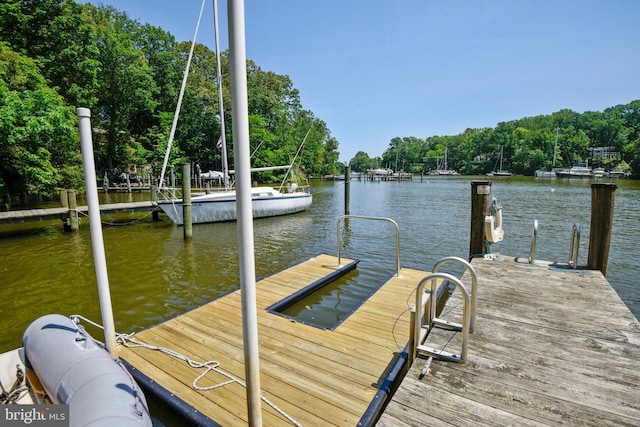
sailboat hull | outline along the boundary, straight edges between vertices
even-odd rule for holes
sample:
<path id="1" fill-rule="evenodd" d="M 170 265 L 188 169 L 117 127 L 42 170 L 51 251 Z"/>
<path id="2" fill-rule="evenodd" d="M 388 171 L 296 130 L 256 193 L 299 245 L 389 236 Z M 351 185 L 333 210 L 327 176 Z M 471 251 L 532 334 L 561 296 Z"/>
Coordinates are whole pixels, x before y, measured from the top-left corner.
<path id="1" fill-rule="evenodd" d="M 309 208 L 312 203 L 312 194 L 303 192 L 282 193 L 270 187 L 252 188 L 252 205 L 253 217 L 256 218 L 285 215 L 300 212 Z M 236 194 L 234 190 L 225 192 L 209 194 L 192 198 L 191 210 L 192 214 L 192 224 L 202 223 L 233 221 L 237 219 L 236 206 Z M 171 220 L 178 225 L 183 225 L 183 213 L 182 200 L 158 201 L 158 205 Z"/>

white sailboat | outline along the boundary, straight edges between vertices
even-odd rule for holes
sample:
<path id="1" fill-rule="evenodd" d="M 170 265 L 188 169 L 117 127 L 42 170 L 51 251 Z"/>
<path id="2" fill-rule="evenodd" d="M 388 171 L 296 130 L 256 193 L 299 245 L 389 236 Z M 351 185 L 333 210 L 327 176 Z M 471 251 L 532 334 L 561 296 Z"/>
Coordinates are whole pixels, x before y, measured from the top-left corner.
<path id="1" fill-rule="evenodd" d="M 503 151 L 503 146 L 501 146 L 501 149 L 499 159 L 499 167 L 498 171 L 493 171 L 486 174 L 489 176 L 512 176 L 512 173 L 507 171 L 503 171 L 502 169 Z"/>
<path id="2" fill-rule="evenodd" d="M 229 174 L 234 172 L 228 170 L 228 165 L 222 92 L 222 82 L 218 28 L 217 10 L 214 10 L 214 19 L 217 67 L 217 73 L 216 77 L 219 96 L 219 113 L 221 124 L 221 134 L 220 139 L 222 152 L 224 191 L 197 196 L 191 198 L 192 224 L 237 220 L 236 201 L 236 190 L 229 187 Z M 284 182 L 279 189 L 267 186 L 255 187 L 251 189 L 253 218 L 277 216 L 300 212 L 309 208 L 312 203 L 312 196 L 308 186 L 299 187 L 295 182 L 285 187 Z M 165 200 L 158 200 L 158 205 L 171 220 L 178 225 L 183 225 L 183 208 L 181 199 L 170 198 Z M 252 168 L 250 172 L 281 169 L 292 169 L 293 161 L 290 165 L 259 168 Z M 167 148 L 163 172 L 166 167 L 170 145 Z M 304 143 L 304 140 L 298 151 L 297 156 Z M 186 66 L 188 71 L 189 61 Z"/>
<path id="3" fill-rule="evenodd" d="M 444 155 L 444 159 L 442 164 L 437 160 L 437 169 L 433 170 L 428 173 L 431 175 L 438 176 L 442 176 L 459 175 L 457 171 L 448 169 L 448 147 L 445 147 Z"/>
<path id="4" fill-rule="evenodd" d="M 282 192 L 272 187 L 251 187 L 252 210 L 254 218 L 284 215 L 304 211 L 312 205 L 312 195 L 307 191 L 298 191 L 297 184 L 292 184 L 287 191 Z M 193 197 L 191 198 L 192 224 L 226 221 L 232 221 L 237 219 L 236 199 L 236 191 L 230 188 L 229 190 Z M 158 201 L 158 205 L 173 222 L 179 225 L 183 224 L 182 199 L 169 199 L 171 200 Z"/>

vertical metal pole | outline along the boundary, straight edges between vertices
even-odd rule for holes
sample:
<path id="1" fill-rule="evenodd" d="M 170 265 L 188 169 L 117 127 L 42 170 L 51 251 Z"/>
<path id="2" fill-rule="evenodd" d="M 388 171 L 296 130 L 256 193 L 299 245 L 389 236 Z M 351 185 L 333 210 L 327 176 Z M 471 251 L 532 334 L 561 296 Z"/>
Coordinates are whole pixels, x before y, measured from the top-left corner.
<path id="1" fill-rule="evenodd" d="M 77 113 L 79 124 L 81 144 L 81 149 L 84 167 L 84 174 L 87 196 L 92 245 L 98 288 L 102 320 L 104 331 L 106 348 L 114 359 L 118 357 L 116 346 L 115 328 L 109 286 L 99 205 L 94 159 L 90 118 L 90 110 L 86 108 L 78 108 Z"/>
<path id="2" fill-rule="evenodd" d="M 242 306 L 244 353 L 249 426 L 262 426 L 262 419 L 260 390 L 258 338 L 253 227 L 251 191 L 249 132 L 246 63 L 244 0 L 229 0 L 228 5 L 229 36 L 231 59 L 231 83 L 235 163 L 237 186 L 237 220 Z"/>
<path id="3" fill-rule="evenodd" d="M 183 230 L 184 240 L 190 240 L 192 237 L 192 216 L 191 193 L 191 181 L 190 176 L 191 170 L 189 162 L 188 163 L 183 164 L 183 175 L 182 186 L 183 200 L 182 204 L 183 216 Z"/>
<path id="4" fill-rule="evenodd" d="M 470 244 L 469 257 L 471 258 L 475 256 L 486 252 L 486 238 L 484 230 L 484 218 L 489 214 L 491 195 L 491 181 L 472 181 L 471 185 L 472 187 L 471 219 Z"/>
<path id="5" fill-rule="evenodd" d="M 600 270 L 606 276 L 613 221 L 613 214 L 615 202 L 615 192 L 617 188 L 616 184 L 599 184 L 592 184 L 591 219 L 588 258 L 587 264 L 589 269 L 595 269 Z"/>

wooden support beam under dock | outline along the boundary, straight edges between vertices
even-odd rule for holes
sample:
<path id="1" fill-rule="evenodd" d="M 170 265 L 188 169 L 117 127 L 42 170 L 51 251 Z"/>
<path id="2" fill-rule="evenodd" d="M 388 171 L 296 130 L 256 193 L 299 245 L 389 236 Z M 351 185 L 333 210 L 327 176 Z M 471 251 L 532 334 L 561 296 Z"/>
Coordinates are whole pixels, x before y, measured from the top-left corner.
<path id="1" fill-rule="evenodd" d="M 407 340 L 409 325 L 408 297 L 417 284 L 428 272 L 402 268 L 399 277 L 393 277 L 386 282 L 335 330 L 323 330 L 267 311 L 267 307 L 336 271 L 338 260 L 336 256 L 321 255 L 257 282 L 257 299 L 262 395 L 299 423 L 306 426 L 354 426 L 358 424 L 384 384 L 393 363 L 399 358 Z M 169 348 L 198 362 L 217 361 L 222 370 L 244 382 L 243 346 L 240 291 L 236 291 L 168 321 L 135 334 L 134 338 L 150 345 Z M 246 390 L 239 384 L 235 383 L 210 390 L 196 390 L 191 384 L 205 370 L 191 368 L 184 362 L 161 352 L 148 349 L 119 346 L 120 357 L 168 392 L 174 401 L 180 399 L 208 418 L 224 426 L 247 426 Z M 273 426 L 291 424 L 268 404 L 262 403 L 264 425 Z M 229 378 L 210 371 L 198 384 L 207 387 L 224 382 Z M 351 261 L 342 258 L 343 265 Z"/>
<path id="2" fill-rule="evenodd" d="M 460 364 L 433 359 L 426 374 L 421 375 L 429 359 L 418 357 L 386 408 L 377 425 L 387 427 L 430 425 L 451 425 L 532 426 L 564 424 L 586 426 L 640 426 L 640 324 L 599 271 L 550 268 L 548 264 L 540 261 L 533 265 L 505 256 L 495 260 L 476 258 L 472 263 L 478 275 L 478 293 L 476 328 L 469 338 L 468 364 Z M 427 340 L 429 346 L 453 351 L 460 348 L 459 333 L 434 330 Z M 460 298 L 455 293 L 444 308 L 445 319 L 458 321 L 461 310 Z"/>

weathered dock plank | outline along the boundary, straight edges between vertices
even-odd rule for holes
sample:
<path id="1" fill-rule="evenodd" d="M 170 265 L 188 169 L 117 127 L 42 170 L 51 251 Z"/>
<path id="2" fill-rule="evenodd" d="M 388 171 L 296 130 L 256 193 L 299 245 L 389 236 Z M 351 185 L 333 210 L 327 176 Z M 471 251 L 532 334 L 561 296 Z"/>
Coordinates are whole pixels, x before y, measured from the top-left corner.
<path id="1" fill-rule="evenodd" d="M 532 267 L 507 256 L 500 260 L 473 259 L 473 265 L 478 275 L 478 296 L 476 329 L 469 339 L 468 364 L 459 364 L 434 360 L 427 375 L 419 378 L 427 359 L 421 357 L 416 360 L 378 422 L 378 426 L 421 425 L 490 425 L 495 426 L 571 424 L 600 426 L 640 425 L 640 324 L 620 299 L 600 272 L 556 269 L 542 262 Z M 460 334 L 435 329 L 428 339 L 428 345 L 457 353 L 460 348 Z M 461 314 L 461 299 L 455 293 L 445 307 L 445 319 L 459 321 Z"/>
<path id="2" fill-rule="evenodd" d="M 259 281 L 256 288 L 260 353 L 260 379 L 262 395 L 302 425 L 357 425 L 378 392 L 390 368 L 407 341 L 409 324 L 408 299 L 417 284 L 428 272 L 402 268 L 400 276 L 391 278 L 342 323 L 333 330 L 325 330 L 266 311 L 268 307 L 297 291 L 333 273 L 337 267 L 337 257 L 321 255 Z M 243 381 L 245 376 L 241 316 L 241 292 L 236 291 L 182 315 L 136 334 L 135 338 L 153 346 L 166 347 L 199 362 L 217 361 L 225 372 Z M 193 388 L 192 383 L 204 370 L 191 367 L 183 361 L 154 350 L 119 346 L 120 356 L 151 379 L 219 424 L 227 426 L 247 425 L 246 391 L 237 383 L 206 391 Z M 263 401 L 263 425 L 287 425 L 288 421 Z M 197 383 L 201 386 L 220 384 L 228 379 L 211 371 Z M 342 260 L 343 266 L 352 260 Z"/>

